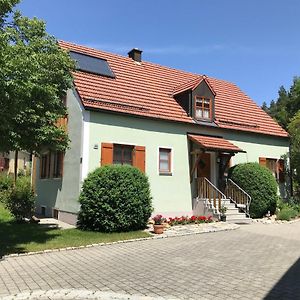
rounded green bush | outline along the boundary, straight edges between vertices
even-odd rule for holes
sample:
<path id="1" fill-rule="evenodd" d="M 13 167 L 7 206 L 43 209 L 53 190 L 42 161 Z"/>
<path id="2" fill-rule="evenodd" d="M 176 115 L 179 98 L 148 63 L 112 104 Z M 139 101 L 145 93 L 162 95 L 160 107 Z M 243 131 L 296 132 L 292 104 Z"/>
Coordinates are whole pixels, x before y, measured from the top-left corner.
<path id="1" fill-rule="evenodd" d="M 231 168 L 229 172 L 229 177 L 250 195 L 252 199 L 250 206 L 250 216 L 253 218 L 262 218 L 269 210 L 271 214 L 275 213 L 278 198 L 277 191 L 277 184 L 276 180 L 269 169 L 256 163 L 242 163 L 244 164 L 239 164 Z"/>
<path id="2" fill-rule="evenodd" d="M 85 230 L 90 230 L 106 232 L 116 232 L 136 230 L 145 228 L 151 215 L 152 209 L 149 183 L 147 177 L 139 170 L 133 167 L 124 165 L 109 165 L 97 169 L 88 175 L 83 184 L 79 200 L 81 207 L 78 217 L 78 227 Z"/>

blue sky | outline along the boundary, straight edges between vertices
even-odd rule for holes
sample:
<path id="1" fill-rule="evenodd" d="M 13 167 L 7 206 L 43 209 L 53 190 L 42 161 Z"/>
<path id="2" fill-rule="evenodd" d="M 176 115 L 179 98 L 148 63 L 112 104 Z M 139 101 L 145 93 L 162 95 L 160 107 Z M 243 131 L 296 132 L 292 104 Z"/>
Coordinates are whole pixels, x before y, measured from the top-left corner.
<path id="1" fill-rule="evenodd" d="M 31 17 L 35 16 L 46 21 L 48 32 L 57 38 L 125 55 L 133 46 L 143 50 L 143 59 L 149 61 L 172 67 L 231 81 L 235 83 L 259 104 L 277 98 L 278 89 L 282 85 L 289 88 L 294 76 L 300 75 L 300 53 L 299 22 L 300 0 L 253 0 L 249 1 L 237 0 L 147 0 L 23 0 L 18 7 L 24 15 Z"/>

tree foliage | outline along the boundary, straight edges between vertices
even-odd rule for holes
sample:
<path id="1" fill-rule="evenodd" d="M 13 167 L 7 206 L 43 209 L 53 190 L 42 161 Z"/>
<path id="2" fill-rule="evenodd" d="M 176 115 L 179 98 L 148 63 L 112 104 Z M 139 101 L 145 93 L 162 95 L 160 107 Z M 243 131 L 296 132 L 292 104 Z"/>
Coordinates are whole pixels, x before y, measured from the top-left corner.
<path id="1" fill-rule="evenodd" d="M 300 197 L 300 127 L 300 77 L 294 77 L 293 83 L 289 90 L 286 90 L 283 86 L 281 86 L 278 93 L 280 95 L 276 101 L 271 101 L 269 107 L 264 101 L 262 108 L 271 116 L 285 129 L 289 132 L 291 139 L 291 151 L 290 155 L 291 161 L 290 161 L 294 185 L 294 192 L 296 192 L 296 196 Z"/>
<path id="2" fill-rule="evenodd" d="M 74 63 L 66 52 L 60 48 L 55 38 L 47 34 L 44 22 L 35 18 L 31 19 L 24 17 L 17 11 L 11 11 L 18 0 L 1 0 L 0 11 L 0 132 L 1 139 L 0 151 L 21 150 L 26 150 L 30 152 L 38 152 L 44 147 L 63 150 L 68 146 L 68 136 L 64 129 L 55 125 L 58 119 L 65 116 L 66 111 L 62 100 L 72 82 L 71 72 L 74 67 Z"/>
<path id="3" fill-rule="evenodd" d="M 295 77 L 292 85 L 288 91 L 282 86 L 279 89 L 278 94 L 278 98 L 275 102 L 273 99 L 270 103 L 269 108 L 265 101 L 262 105 L 262 108 L 272 117 L 285 129 L 287 129 L 289 124 L 291 120 L 300 108 L 300 77 Z"/>

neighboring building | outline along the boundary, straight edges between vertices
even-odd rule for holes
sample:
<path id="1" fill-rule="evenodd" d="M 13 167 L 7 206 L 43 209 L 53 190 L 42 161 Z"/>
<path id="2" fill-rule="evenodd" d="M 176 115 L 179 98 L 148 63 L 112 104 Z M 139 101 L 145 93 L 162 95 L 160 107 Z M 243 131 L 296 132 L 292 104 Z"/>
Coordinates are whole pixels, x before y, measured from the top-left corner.
<path id="1" fill-rule="evenodd" d="M 166 216 L 190 215 L 199 212 L 203 213 L 203 205 L 207 207 L 208 203 L 217 212 L 220 204 L 218 199 L 223 195 L 219 190 L 225 191 L 225 179 L 228 166 L 244 162 L 258 162 L 272 169 L 282 187 L 286 185 L 282 156 L 289 152 L 289 135 L 270 117 L 234 84 L 226 81 L 174 69 L 143 61 L 139 50 L 135 49 L 129 52 L 129 57 L 109 53 L 61 41 L 61 47 L 70 51 L 70 55 L 77 60 L 77 70 L 74 74 L 74 88 L 67 92 L 68 122 L 68 131 L 72 146 L 64 154 L 45 152 L 37 162 L 36 188 L 38 212 L 47 215 L 53 215 L 66 222 L 75 223 L 77 213 L 80 207 L 78 201 L 81 185 L 89 172 L 102 165 L 109 164 L 130 164 L 137 167 L 148 175 L 150 183 L 155 213 L 161 213 Z M 238 198 L 236 204 L 245 209 Z"/>
<path id="2" fill-rule="evenodd" d="M 11 151 L 7 153 L 0 153 L 0 174 L 2 173 L 9 174 L 14 174 L 15 151 Z M 23 151 L 19 151 L 18 156 L 18 172 L 24 172 L 24 174 L 30 174 L 31 170 L 31 155 L 28 153 Z"/>

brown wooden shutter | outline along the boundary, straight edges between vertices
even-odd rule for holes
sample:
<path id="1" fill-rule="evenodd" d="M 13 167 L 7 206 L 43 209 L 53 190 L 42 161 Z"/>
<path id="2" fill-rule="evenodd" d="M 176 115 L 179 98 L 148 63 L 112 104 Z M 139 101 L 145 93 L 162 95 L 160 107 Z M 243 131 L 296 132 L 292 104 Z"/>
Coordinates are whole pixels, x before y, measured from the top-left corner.
<path id="1" fill-rule="evenodd" d="M 264 157 L 259 157 L 259 164 L 266 167 L 266 163 L 267 159 Z"/>
<path id="2" fill-rule="evenodd" d="M 111 143 L 102 143 L 101 146 L 101 166 L 108 165 L 114 164 L 113 163 L 113 144 Z"/>
<path id="3" fill-rule="evenodd" d="M 279 159 L 277 162 L 278 176 L 279 182 L 284 182 L 285 180 L 284 165 L 284 161 L 283 159 Z"/>
<path id="4" fill-rule="evenodd" d="M 133 166 L 139 169 L 144 173 L 145 173 L 145 147 L 143 146 L 135 146 L 134 150 L 133 162 Z"/>

